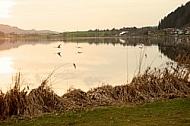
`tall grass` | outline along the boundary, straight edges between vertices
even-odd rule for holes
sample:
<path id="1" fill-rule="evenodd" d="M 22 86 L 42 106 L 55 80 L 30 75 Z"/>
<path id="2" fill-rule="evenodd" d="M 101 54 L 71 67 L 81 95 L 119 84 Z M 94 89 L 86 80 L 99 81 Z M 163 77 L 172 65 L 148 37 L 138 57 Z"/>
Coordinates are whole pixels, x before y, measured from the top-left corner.
<path id="1" fill-rule="evenodd" d="M 3 94 L 1 90 L 0 95 L 0 117 L 4 119 L 5 118 L 15 115 L 23 115 L 26 109 L 27 105 L 27 91 L 24 90 L 26 89 L 20 90 L 20 73 L 18 73 L 15 77 L 15 81 L 14 85 L 15 84 L 13 88 L 6 92 L 6 94 Z"/>

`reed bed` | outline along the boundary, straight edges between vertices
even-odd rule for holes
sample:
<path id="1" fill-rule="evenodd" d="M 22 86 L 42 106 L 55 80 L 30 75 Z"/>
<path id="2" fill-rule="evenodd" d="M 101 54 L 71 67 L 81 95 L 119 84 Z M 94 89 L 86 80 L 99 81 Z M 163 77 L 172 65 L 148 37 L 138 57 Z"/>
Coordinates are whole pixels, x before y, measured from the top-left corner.
<path id="1" fill-rule="evenodd" d="M 0 90 L 0 118 L 5 119 L 14 116 L 34 116 L 46 113 L 49 113 L 61 111 L 76 111 L 82 109 L 87 109 L 92 107 L 107 106 L 111 106 L 127 104 L 139 104 L 163 99 L 184 98 L 190 98 L 190 72 L 183 67 L 176 65 L 172 63 L 167 63 L 166 67 L 162 68 L 156 68 L 152 69 L 148 68 L 143 74 L 139 74 L 133 78 L 132 82 L 129 84 L 117 86 L 114 87 L 110 85 L 104 85 L 100 87 L 95 88 L 85 92 L 79 89 L 70 89 L 62 96 L 58 96 L 48 85 L 51 74 L 43 81 L 39 87 L 28 92 L 24 89 L 20 91 L 20 73 L 16 75 L 15 86 L 4 94 Z"/>

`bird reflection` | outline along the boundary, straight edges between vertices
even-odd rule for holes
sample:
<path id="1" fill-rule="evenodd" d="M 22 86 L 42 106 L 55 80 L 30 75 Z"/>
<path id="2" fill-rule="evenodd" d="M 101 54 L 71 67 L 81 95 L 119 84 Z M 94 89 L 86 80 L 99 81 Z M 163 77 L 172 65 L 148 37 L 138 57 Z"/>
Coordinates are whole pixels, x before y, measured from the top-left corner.
<path id="1" fill-rule="evenodd" d="M 56 54 L 61 57 L 62 57 L 61 52 L 58 52 L 53 54 Z"/>
<path id="2" fill-rule="evenodd" d="M 61 52 L 56 53 L 61 57 L 62 57 Z"/>
<path id="3" fill-rule="evenodd" d="M 80 54 L 84 52 L 78 51 L 77 54 Z"/>
<path id="4" fill-rule="evenodd" d="M 77 64 L 73 63 L 74 68 L 76 69 L 76 65 Z"/>
<path id="5" fill-rule="evenodd" d="M 145 54 L 145 58 L 147 58 L 147 54 Z"/>
<path id="6" fill-rule="evenodd" d="M 76 46 L 76 48 L 83 48 L 80 46 Z"/>

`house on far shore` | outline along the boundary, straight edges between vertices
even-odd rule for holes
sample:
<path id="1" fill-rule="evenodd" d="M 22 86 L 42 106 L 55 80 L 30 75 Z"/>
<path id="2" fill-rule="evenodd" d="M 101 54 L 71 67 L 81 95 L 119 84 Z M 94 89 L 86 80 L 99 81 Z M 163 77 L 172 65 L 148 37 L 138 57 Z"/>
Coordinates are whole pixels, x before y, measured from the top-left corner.
<path id="1" fill-rule="evenodd" d="M 174 31 L 176 29 L 174 28 L 166 28 L 164 29 L 163 30 L 163 31 L 170 32 Z"/>
<path id="2" fill-rule="evenodd" d="M 190 27 L 186 27 L 188 28 L 185 28 L 184 32 L 186 35 L 190 35 Z"/>
<path id="3" fill-rule="evenodd" d="M 121 31 L 123 32 L 119 33 L 119 36 L 123 36 L 127 34 L 128 33 L 130 32 L 128 31 Z"/>
<path id="4" fill-rule="evenodd" d="M 190 27 L 188 27 L 184 29 L 183 30 L 175 28 L 168 28 L 162 30 L 172 35 L 180 35 L 185 34 L 186 35 L 190 35 Z"/>

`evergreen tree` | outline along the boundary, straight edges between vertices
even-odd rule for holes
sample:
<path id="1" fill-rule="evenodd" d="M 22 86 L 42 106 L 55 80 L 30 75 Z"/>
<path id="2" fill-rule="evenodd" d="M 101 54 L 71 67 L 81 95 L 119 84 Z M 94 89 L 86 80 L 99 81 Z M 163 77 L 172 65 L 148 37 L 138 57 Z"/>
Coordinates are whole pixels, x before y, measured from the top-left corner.
<path id="1" fill-rule="evenodd" d="M 188 24 L 190 23 L 190 2 L 187 2 L 185 6 L 181 5 L 183 6 L 177 8 L 174 12 L 172 12 L 162 19 L 161 20 L 160 22 L 159 20 L 158 29 L 171 28 L 182 28 Z"/>

